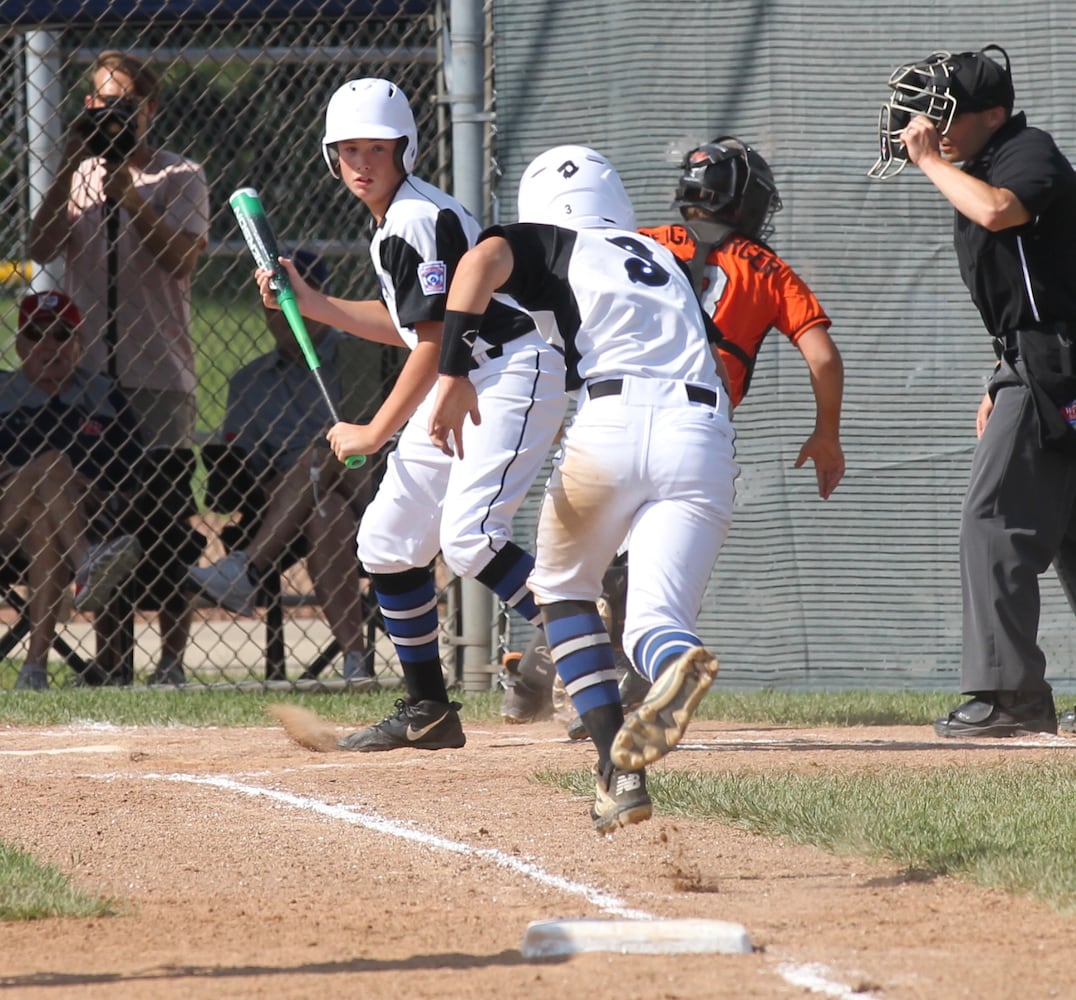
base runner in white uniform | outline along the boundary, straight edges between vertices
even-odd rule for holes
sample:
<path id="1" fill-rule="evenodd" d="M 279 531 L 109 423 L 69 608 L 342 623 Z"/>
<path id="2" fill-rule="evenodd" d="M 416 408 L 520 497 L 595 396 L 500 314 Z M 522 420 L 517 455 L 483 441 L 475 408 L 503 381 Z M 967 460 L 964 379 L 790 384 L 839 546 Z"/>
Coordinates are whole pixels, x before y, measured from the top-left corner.
<path id="1" fill-rule="evenodd" d="M 637 233 L 633 209 L 615 170 L 603 156 L 583 146 L 562 146 L 543 153 L 524 172 L 518 194 L 520 223 L 488 229 L 461 261 L 449 292 L 437 399 L 430 423 L 430 438 L 447 452 L 471 441 L 476 418 L 488 419 L 468 369 L 474 332 L 483 328 L 494 293 L 507 293 L 532 313 L 550 313 L 568 365 L 568 384 L 581 386 L 579 410 L 565 433 L 540 514 L 535 568 L 528 583 L 541 608 L 552 659 L 598 752 L 592 822 L 601 834 L 651 816 L 643 768 L 675 747 L 717 671 L 717 661 L 694 632 L 702 598 L 731 519 L 737 470 L 725 373 L 710 351 L 707 323 L 687 275 L 670 251 Z M 654 684 L 644 702 L 625 720 L 620 700 L 613 652 L 596 605 L 606 568 L 627 536 L 630 573 L 623 644 L 637 670 Z"/>
<path id="2" fill-rule="evenodd" d="M 400 431 L 385 476 L 359 527 L 357 545 L 401 664 L 407 695 L 384 721 L 343 737 L 341 748 L 371 752 L 409 746 L 434 750 L 465 745 L 457 704 L 449 701 L 439 654 L 437 601 L 432 564 L 439 551 L 455 574 L 479 580 L 535 626 L 542 620 L 526 584 L 534 558 L 511 540 L 511 520 L 545 461 L 566 412 L 564 359 L 537 333 L 530 316 L 504 295 L 492 304 L 475 340 L 471 373 L 488 418 L 469 440 L 465 457 L 456 462 L 431 443 L 426 430 L 436 377 L 447 289 L 458 262 L 477 237 L 481 227 L 458 201 L 412 174 L 417 152 L 417 127 L 406 96 L 393 82 L 366 78 L 345 83 L 328 102 L 323 150 L 331 171 L 369 208 L 376 224 L 369 251 L 381 288 L 380 300 L 358 301 L 329 298 L 306 286 L 289 262 L 284 261 L 303 314 L 369 340 L 408 347 L 411 352 L 389 396 L 367 425 L 337 423 L 327 436 L 337 458 L 378 452 Z M 274 305 L 267 272 L 258 272 L 265 302 Z"/>

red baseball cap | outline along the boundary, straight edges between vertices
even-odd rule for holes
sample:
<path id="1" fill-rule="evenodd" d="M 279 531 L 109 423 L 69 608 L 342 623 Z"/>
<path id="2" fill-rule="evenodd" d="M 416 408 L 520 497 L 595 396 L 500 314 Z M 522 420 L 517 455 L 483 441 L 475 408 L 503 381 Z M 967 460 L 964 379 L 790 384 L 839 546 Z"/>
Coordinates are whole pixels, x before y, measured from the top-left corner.
<path id="1" fill-rule="evenodd" d="M 76 329 L 81 325 L 82 317 L 77 307 L 63 292 L 53 291 L 28 294 L 20 301 L 18 327 L 20 332 L 30 325 L 47 325 L 58 320 L 72 329 Z"/>

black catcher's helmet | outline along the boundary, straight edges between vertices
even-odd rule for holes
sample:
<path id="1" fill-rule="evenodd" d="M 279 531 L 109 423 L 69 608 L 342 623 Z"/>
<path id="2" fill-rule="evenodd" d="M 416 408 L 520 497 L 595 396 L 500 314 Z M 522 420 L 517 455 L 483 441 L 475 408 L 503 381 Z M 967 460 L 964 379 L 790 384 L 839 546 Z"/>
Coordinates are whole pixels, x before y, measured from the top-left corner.
<path id="1" fill-rule="evenodd" d="M 723 136 L 688 152 L 681 166 L 682 172 L 673 203 L 681 212 L 690 207 L 700 208 L 748 238 L 765 241 L 773 234 L 772 216 L 783 207 L 770 166 L 758 152 L 742 141 L 731 136 Z"/>

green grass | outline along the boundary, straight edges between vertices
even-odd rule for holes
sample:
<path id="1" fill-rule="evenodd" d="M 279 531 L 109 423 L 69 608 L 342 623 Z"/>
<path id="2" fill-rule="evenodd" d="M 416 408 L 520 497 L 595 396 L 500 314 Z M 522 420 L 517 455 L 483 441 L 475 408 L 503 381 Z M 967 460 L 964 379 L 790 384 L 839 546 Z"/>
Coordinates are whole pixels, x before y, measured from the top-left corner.
<path id="1" fill-rule="evenodd" d="M 126 725 L 252 726 L 274 724 L 264 711 L 268 703 L 284 701 L 308 706 L 329 720 L 343 724 L 376 721 L 392 711 L 399 689 L 361 696 L 342 692 L 271 692 L 212 689 L 193 686 L 187 691 L 149 689 L 139 685 L 127 688 L 79 688 L 58 686 L 45 693 L 5 691 L 0 702 L 0 725 L 49 725 L 88 721 Z M 928 725 L 961 700 L 955 693 L 847 691 L 843 692 L 712 692 L 702 701 L 695 718 L 756 726 L 820 727 Z M 496 692 L 453 692 L 453 698 L 463 703 L 463 718 L 475 721 L 499 720 L 500 695 Z M 22 661 L 9 660 L 0 663 L 0 689 L 10 688 Z M 1076 695 L 1055 694 L 1059 711 L 1076 703 Z"/>
<path id="2" fill-rule="evenodd" d="M 728 823 L 759 834 L 780 836 L 842 856 L 887 859 L 903 867 L 908 878 L 959 877 L 983 887 L 1030 894 L 1066 912 L 1076 913 L 1076 809 L 1076 760 L 1010 761 L 986 768 L 971 760 L 966 766 L 921 769 L 893 766 L 851 774 L 693 773 L 652 768 L 647 786 L 659 814 Z M 588 798 L 593 794 L 593 776 L 586 771 L 548 772 L 539 773 L 538 780 Z"/>
<path id="3" fill-rule="evenodd" d="M 29 855 L 0 841 L 0 921 L 29 920 L 51 917 L 96 917 L 116 914 L 119 909 L 115 901 L 86 894 L 75 887 L 56 867 L 38 862 Z"/>
<path id="4" fill-rule="evenodd" d="M 311 708 L 328 721 L 343 725 L 362 724 L 378 721 L 391 713 L 402 691 L 392 690 L 371 694 L 237 691 L 199 688 L 183 691 L 135 686 L 127 688 L 51 688 L 47 693 L 6 691 L 0 698 L 0 726 L 40 726 L 94 723 L 121 726 L 263 726 L 278 725 L 265 711 L 269 704 L 284 702 Z M 499 718 L 499 695 L 485 694 L 452 695 L 464 703 L 463 720 L 481 721 Z M 14 677 L 14 665 L 8 676 Z"/>
<path id="5" fill-rule="evenodd" d="M 910 725 L 925 724 L 947 713 L 962 699 L 953 692 L 872 691 L 868 690 L 844 691 L 791 692 L 767 690 L 744 692 L 729 692 L 721 689 L 720 679 L 696 712 L 696 718 L 758 724 L 809 727 L 836 727 L 868 725 Z"/>

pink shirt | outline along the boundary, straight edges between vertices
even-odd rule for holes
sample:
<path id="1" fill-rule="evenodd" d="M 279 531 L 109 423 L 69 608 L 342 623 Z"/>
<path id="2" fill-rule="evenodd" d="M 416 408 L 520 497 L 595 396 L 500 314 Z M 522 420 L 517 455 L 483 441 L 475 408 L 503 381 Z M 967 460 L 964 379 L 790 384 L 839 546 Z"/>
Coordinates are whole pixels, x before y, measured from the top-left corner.
<path id="1" fill-rule="evenodd" d="M 116 319 L 118 381 L 126 388 L 170 389 L 192 392 L 196 385 L 193 347 L 190 335 L 190 282 L 157 265 L 154 255 L 145 248 L 126 211 L 121 209 L 119 222 Z M 85 349 L 81 366 L 96 373 L 107 371 L 106 325 L 107 321 L 107 239 L 102 188 L 104 161 L 94 157 L 81 162 L 73 177 L 67 212 L 72 228 L 65 245 L 65 290 L 83 312 Z M 131 166 L 131 175 L 138 192 L 172 228 L 206 239 L 209 227 L 209 198 L 204 172 L 199 164 L 166 150 L 155 150 L 144 170 Z"/>

